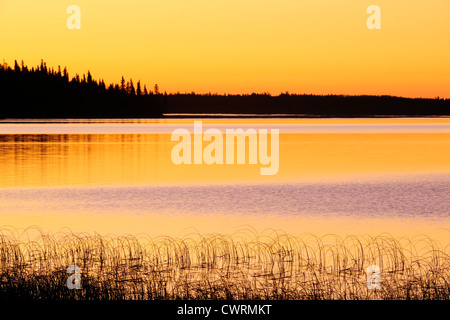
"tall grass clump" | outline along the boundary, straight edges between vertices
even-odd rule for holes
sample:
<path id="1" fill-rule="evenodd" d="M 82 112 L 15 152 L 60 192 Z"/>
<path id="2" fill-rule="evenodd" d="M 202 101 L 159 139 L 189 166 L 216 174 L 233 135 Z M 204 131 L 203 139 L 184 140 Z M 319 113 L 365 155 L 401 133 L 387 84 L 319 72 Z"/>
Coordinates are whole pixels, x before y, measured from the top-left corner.
<path id="1" fill-rule="evenodd" d="M 274 232 L 267 232 L 260 235 L 244 232 L 232 235 L 214 234 L 205 235 L 193 234 L 181 238 L 165 237 L 152 238 L 140 235 L 108 236 L 66 232 L 49 235 L 33 228 L 21 233 L 11 229 L 0 229 L 0 298 L 108 300 L 135 299 L 293 299 L 297 300 L 350 299 L 450 299 L 450 257 L 448 248 L 424 236 L 411 239 L 393 237 L 388 235 L 339 237 L 335 235 L 320 237 L 309 235 L 295 236 Z M 71 290 L 67 288 L 67 266 L 76 265 L 81 269 L 81 289 Z M 381 271 L 381 289 L 367 289 L 367 268 L 372 265 L 378 265 Z"/>

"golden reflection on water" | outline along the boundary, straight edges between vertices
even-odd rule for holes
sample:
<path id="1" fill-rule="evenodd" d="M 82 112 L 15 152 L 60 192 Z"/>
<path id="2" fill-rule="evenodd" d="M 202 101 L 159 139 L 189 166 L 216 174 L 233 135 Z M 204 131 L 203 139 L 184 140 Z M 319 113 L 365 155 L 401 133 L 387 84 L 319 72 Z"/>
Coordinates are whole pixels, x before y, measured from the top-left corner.
<path id="1" fill-rule="evenodd" d="M 162 133 L 112 134 L 0 134 L 0 192 L 14 188 L 39 188 L 50 187 L 122 185 L 126 186 L 143 185 L 255 183 L 291 183 L 302 182 L 356 180 L 366 179 L 370 181 L 386 175 L 398 175 L 413 176 L 424 173 L 450 173 L 450 132 L 434 133 L 413 132 L 405 133 L 371 133 L 367 132 L 339 133 L 280 133 L 280 163 L 279 174 L 272 176 L 260 176 L 261 165 L 174 165 L 170 157 L 172 148 L 177 142 L 170 141 L 170 132 Z M 420 217 L 408 221 L 396 217 L 363 219 L 321 217 L 311 218 L 271 216 L 213 215 L 110 214 L 91 212 L 75 212 L 71 214 L 57 214 L 49 212 L 37 205 L 33 212 L 18 211 L 11 213 L 0 205 L 1 225 L 10 225 L 21 229 L 35 224 L 47 231 L 57 231 L 64 227 L 70 227 L 73 231 L 124 234 L 146 233 L 152 235 L 178 235 L 194 230 L 203 233 L 233 233 L 242 227 L 253 228 L 260 232 L 269 228 L 279 229 L 292 234 L 301 234 L 309 232 L 319 235 L 333 233 L 341 235 L 352 234 L 377 234 L 388 232 L 396 236 L 410 236 L 418 234 L 426 234 L 445 243 L 450 243 L 450 220 L 425 220 Z M 341 123 L 355 124 L 353 120 L 311 120 L 304 123 Z M 413 123 L 413 120 L 382 120 L 386 123 Z M 236 120 L 256 126 L 266 121 Z M 360 120 L 358 124 L 373 124 L 379 120 Z M 213 124 L 226 124 L 226 121 L 208 121 Z M 175 123 L 193 123 L 187 120 L 171 121 Z"/>
<path id="2" fill-rule="evenodd" d="M 93 212 L 88 213 L 60 214 L 36 211 L 32 213 L 28 212 L 2 215 L 2 226 L 13 226 L 21 231 L 31 226 L 36 226 L 46 232 L 60 232 L 69 229 L 73 232 L 80 233 L 97 233 L 103 235 L 145 234 L 154 237 L 183 237 L 193 233 L 204 234 L 233 234 L 242 231 L 258 234 L 274 231 L 298 236 L 309 234 L 321 237 L 332 234 L 342 237 L 351 236 L 377 236 L 381 234 L 390 235 L 396 238 L 404 237 L 410 238 L 426 236 L 444 245 L 450 245 L 450 221 L 432 221 L 418 217 L 414 219 L 405 219 L 396 217 L 388 218 L 373 218 L 357 219 L 346 217 L 288 217 L 264 215 L 260 216 L 228 215 L 172 215 L 150 214 L 100 214 Z"/>
<path id="3" fill-rule="evenodd" d="M 177 142 L 170 141 L 170 134 L 64 134 L 42 135 L 0 135 L 0 159 L 1 165 L 0 188 L 21 187 L 108 185 L 198 184 L 227 183 L 301 182 L 305 181 L 358 178 L 363 175 L 433 173 L 450 172 L 450 133 L 290 133 L 280 134 L 280 168 L 278 174 L 273 176 L 260 176 L 261 164 L 229 165 L 174 165 L 170 157 L 171 151 Z"/>

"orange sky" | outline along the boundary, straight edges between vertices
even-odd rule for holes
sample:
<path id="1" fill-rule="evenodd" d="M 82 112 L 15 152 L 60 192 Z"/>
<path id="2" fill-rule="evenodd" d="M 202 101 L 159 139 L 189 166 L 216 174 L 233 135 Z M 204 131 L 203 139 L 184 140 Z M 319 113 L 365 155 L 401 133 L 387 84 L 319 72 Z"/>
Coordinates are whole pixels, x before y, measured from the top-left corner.
<path id="1" fill-rule="evenodd" d="M 336 94 L 386 94 L 416 97 L 450 97 L 450 0 L 372 0 L 213 0 L 131 0 L 125 1 L 107 0 L 1 0 L 0 5 L 0 57 L 10 64 L 22 59 L 29 65 L 37 65 L 42 57 L 51 66 L 67 66 L 71 76 L 90 70 L 95 78 L 104 78 L 106 82 L 119 82 L 122 74 L 127 78 L 139 79 L 149 87 L 158 82 L 161 91 L 236 93 L 267 92 L 274 94 L 286 91 L 293 93 Z M 381 7 L 381 30 L 369 30 L 366 26 L 367 6 L 375 4 Z M 66 27 L 67 7 L 74 4 L 81 8 L 81 30 L 70 30 Z"/>

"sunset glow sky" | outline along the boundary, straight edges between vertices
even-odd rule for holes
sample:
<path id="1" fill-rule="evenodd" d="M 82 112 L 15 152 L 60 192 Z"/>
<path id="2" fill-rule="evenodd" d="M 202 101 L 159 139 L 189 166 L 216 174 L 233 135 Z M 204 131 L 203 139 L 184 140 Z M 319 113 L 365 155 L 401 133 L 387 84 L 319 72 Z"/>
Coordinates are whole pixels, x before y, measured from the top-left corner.
<path id="1" fill-rule="evenodd" d="M 450 97 L 450 1 L 446 0 L 341 0 L 127 0 L 57 0 L 0 0 L 0 58 L 10 64 L 23 59 L 28 66 L 36 66 L 43 58 L 49 67 L 67 66 L 71 77 L 90 70 L 95 79 L 103 78 L 106 83 L 119 82 L 121 77 L 139 79 L 151 89 L 156 82 L 162 91 L 236 93 L 269 92 L 276 95 L 282 92 L 324 94 L 384 94 L 414 97 Z M 370 30 L 366 27 L 367 7 L 373 3 L 381 7 L 381 30 Z M 81 30 L 70 30 L 66 27 L 67 7 L 74 4 L 81 8 Z"/>

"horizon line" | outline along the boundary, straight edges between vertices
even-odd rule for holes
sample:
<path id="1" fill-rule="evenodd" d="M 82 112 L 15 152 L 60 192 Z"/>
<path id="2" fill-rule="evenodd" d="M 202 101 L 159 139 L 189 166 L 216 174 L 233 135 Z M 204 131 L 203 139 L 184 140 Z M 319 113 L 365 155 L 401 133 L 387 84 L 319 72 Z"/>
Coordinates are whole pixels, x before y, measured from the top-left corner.
<path id="1" fill-rule="evenodd" d="M 209 91 L 197 92 L 193 90 L 190 92 L 186 91 L 182 92 L 178 91 L 167 92 L 166 90 L 163 92 L 159 91 L 159 85 L 155 82 L 154 87 L 155 92 L 149 90 L 149 94 L 162 95 L 188 95 L 211 96 L 227 97 L 228 96 L 250 96 L 254 95 L 259 96 L 268 96 L 272 97 L 289 96 L 302 96 L 325 97 L 335 96 L 336 97 L 379 97 L 418 100 L 450 100 L 450 96 L 446 97 L 437 96 L 433 97 L 415 97 L 398 95 L 369 93 L 359 94 L 334 93 L 320 94 L 313 93 L 281 91 L 279 94 L 274 94 L 268 91 L 259 92 L 223 93 L 213 92 Z M 68 82 L 75 81 L 77 77 L 84 79 L 90 76 L 93 82 L 99 84 L 103 83 L 107 87 L 119 85 L 121 84 L 112 82 L 107 86 L 103 78 L 94 79 L 89 69 L 85 73 L 81 74 L 75 73 L 74 77 L 70 78 L 66 65 L 63 69 L 59 64 L 56 69 L 53 67 L 48 67 L 44 59 L 41 59 L 41 64 L 29 69 L 22 58 L 20 66 L 17 59 L 14 60 L 14 67 L 11 67 L 3 57 L 3 61 L 0 65 L 0 70 L 10 70 L 17 73 L 16 68 L 21 72 L 25 69 L 27 71 L 35 71 L 43 70 L 49 74 L 57 74 L 63 70 L 67 73 L 67 78 Z M 134 83 L 131 77 L 127 83 L 127 84 L 131 82 L 132 86 Z M 135 83 L 140 85 L 140 79 Z M 125 80 L 123 74 L 121 81 Z M 144 83 L 143 88 L 148 87 Z"/>

